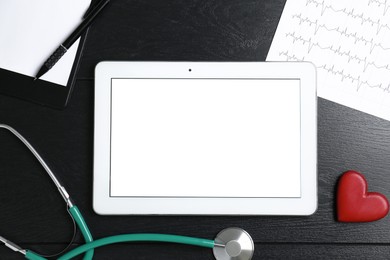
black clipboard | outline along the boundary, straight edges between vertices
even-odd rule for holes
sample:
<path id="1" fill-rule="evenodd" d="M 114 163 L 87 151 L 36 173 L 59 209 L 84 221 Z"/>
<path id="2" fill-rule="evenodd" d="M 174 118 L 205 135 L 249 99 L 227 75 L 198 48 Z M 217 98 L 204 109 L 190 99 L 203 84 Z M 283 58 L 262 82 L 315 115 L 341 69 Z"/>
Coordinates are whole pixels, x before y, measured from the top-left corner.
<path id="1" fill-rule="evenodd" d="M 72 92 L 75 81 L 75 77 L 78 69 L 88 32 L 89 31 L 87 30 L 81 37 L 75 59 L 74 60 L 70 75 L 66 86 L 61 85 L 38 79 L 34 81 L 34 77 L 28 76 L 0 68 L 0 94 L 6 95 L 19 98 L 39 104 L 57 109 L 64 109 L 68 103 Z"/>

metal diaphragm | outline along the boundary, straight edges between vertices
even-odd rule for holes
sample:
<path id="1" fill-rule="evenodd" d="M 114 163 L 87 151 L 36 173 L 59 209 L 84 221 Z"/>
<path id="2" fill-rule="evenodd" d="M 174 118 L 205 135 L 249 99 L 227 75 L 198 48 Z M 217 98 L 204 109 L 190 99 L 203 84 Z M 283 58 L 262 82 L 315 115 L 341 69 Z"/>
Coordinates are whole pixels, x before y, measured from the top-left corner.
<path id="1" fill-rule="evenodd" d="M 234 227 L 222 230 L 216 237 L 214 241 L 215 243 L 213 250 L 214 255 L 217 260 L 249 260 L 252 258 L 254 250 L 254 244 L 252 239 L 250 235 L 244 230 L 240 228 Z"/>

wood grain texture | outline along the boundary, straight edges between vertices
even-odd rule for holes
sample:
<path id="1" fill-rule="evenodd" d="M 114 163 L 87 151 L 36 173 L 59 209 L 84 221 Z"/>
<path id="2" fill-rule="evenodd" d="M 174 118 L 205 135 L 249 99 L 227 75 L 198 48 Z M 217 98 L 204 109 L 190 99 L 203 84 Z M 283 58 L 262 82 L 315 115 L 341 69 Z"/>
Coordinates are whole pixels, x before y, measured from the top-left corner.
<path id="1" fill-rule="evenodd" d="M 259 259 L 284 260 L 294 259 L 305 260 L 349 260 L 364 259 L 387 260 L 390 253 L 390 245 L 374 245 L 370 246 L 364 245 L 310 244 L 289 244 L 257 243 L 255 252 L 253 258 L 255 260 Z M 214 259 L 212 250 L 208 249 L 182 245 L 145 243 L 141 244 L 126 244 L 114 245 L 97 249 L 94 260 L 105 260 L 109 259 L 124 260 L 132 259 L 139 260 L 166 259 L 199 260 L 210 260 Z M 20 260 L 24 259 L 22 255 L 13 252 L 4 248 L 0 247 L 0 253 L 1 259 L 14 260 Z M 51 251 L 53 246 L 45 246 Z M 34 247 L 37 245 L 26 245 L 29 247 Z"/>
<path id="2" fill-rule="evenodd" d="M 385 259 L 389 257 L 390 229 L 389 216 L 377 222 L 360 224 L 338 223 L 335 218 L 335 190 L 338 178 L 345 170 L 354 169 L 366 175 L 370 191 L 378 191 L 390 198 L 390 122 L 357 111 L 323 99 L 318 99 L 318 211 L 311 217 L 203 217 L 131 216 L 97 216 L 92 209 L 93 115 L 93 69 L 97 62 L 103 60 L 264 60 L 284 4 L 282 0 L 275 1 L 267 0 L 160 1 L 154 0 L 148 1 L 112 0 L 107 9 L 91 28 L 74 93 L 67 109 L 59 111 L 0 95 L 0 122 L 10 124 L 24 135 L 42 155 L 65 186 L 84 215 L 95 238 L 122 233 L 157 232 L 212 238 L 223 228 L 237 226 L 244 228 L 251 234 L 256 244 L 256 259 Z M 0 217 L 0 235 L 39 251 L 55 251 L 69 241 L 72 234 L 72 225 L 67 216 L 62 200 L 39 165 L 18 141 L 5 131 L 0 130 L 0 202 L 2 206 Z M 144 259 L 213 259 L 208 250 L 190 247 L 153 244 L 116 246 L 99 249 L 97 259 Z M 21 259 L 12 252 L 0 245 L 0 259 Z M 82 243 L 79 233 L 75 242 Z"/>
<path id="3" fill-rule="evenodd" d="M 93 74 L 94 67 L 99 61 L 106 60 L 164 60 L 197 61 L 257 61 L 265 59 L 280 17 L 285 1 L 281 0 L 223 0 L 174 0 L 162 1 L 158 0 L 142 1 L 125 1 L 113 0 L 99 19 L 95 22 L 90 30 L 79 74 L 79 78 L 90 78 Z"/>

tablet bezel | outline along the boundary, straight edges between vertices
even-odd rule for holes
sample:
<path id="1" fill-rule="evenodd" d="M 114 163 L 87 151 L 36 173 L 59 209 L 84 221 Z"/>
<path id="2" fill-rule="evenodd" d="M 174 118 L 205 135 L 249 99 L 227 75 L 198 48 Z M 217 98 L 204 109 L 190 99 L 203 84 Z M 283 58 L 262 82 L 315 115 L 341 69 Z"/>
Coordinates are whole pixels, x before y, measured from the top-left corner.
<path id="1" fill-rule="evenodd" d="M 124 62 L 112 61 L 110 62 L 100 62 L 95 69 L 95 112 L 94 135 L 94 169 L 93 192 L 93 207 L 96 213 L 104 215 L 147 215 L 151 214 L 172 215 L 311 215 L 317 210 L 317 106 L 316 83 L 316 70 L 312 63 L 304 62 Z M 300 79 L 301 115 L 301 143 L 301 197 L 297 198 L 226 198 L 150 197 L 110 197 L 110 154 L 111 114 L 111 78 L 175 78 L 179 79 L 192 78 L 211 78 L 232 79 L 236 78 L 261 79 Z"/>

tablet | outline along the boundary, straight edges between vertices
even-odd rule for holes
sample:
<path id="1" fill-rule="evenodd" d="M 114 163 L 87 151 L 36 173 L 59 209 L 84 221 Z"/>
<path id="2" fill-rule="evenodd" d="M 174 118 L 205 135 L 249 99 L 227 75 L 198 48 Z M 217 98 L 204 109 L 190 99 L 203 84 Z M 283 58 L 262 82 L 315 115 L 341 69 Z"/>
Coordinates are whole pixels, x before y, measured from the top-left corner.
<path id="1" fill-rule="evenodd" d="M 95 67 L 94 172 L 93 208 L 99 214 L 227 215 L 311 215 L 317 208 L 316 72 L 313 64 L 304 62 L 101 62 Z"/>

